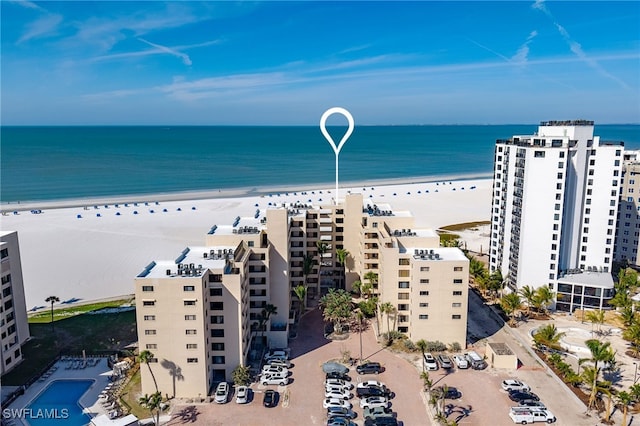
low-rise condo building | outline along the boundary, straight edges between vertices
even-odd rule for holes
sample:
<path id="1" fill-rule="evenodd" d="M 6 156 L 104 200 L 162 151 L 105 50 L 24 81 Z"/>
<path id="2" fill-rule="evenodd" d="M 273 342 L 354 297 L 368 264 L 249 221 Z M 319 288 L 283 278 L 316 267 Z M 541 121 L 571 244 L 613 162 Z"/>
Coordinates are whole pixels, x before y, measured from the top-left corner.
<path id="1" fill-rule="evenodd" d="M 17 232 L 1 231 L 0 236 L 0 273 L 1 281 L 0 316 L 0 329 L 1 337 L 0 358 L 2 362 L 0 369 L 0 374 L 5 374 L 19 364 L 23 358 L 21 347 L 30 337 L 26 308 L 20 253 Z"/>
<path id="2" fill-rule="evenodd" d="M 319 206 L 301 203 L 272 205 L 265 210 L 257 210 L 254 217 L 238 217 L 229 225 L 214 225 L 206 235 L 204 246 L 187 248 L 173 261 L 153 261 L 136 278 L 137 321 L 140 349 L 153 352 L 152 367 L 160 392 L 178 397 L 208 396 L 216 382 L 231 380 L 235 368 L 261 356 L 265 347 L 287 347 L 290 324 L 295 321 L 299 301 L 292 289 L 300 285 L 307 286 L 307 304 L 313 305 L 331 288 L 351 289 L 355 280 L 372 283 L 372 293 L 378 295 L 381 303 L 390 302 L 393 308 L 387 315 L 396 329 L 415 341 L 421 339 L 466 345 L 468 281 L 468 260 L 458 248 L 439 247 L 439 236 L 431 230 L 413 228 L 414 220 L 410 213 L 394 211 L 387 205 L 377 205 L 360 194 L 348 194 L 342 203 Z M 155 392 L 155 385 L 148 369 L 142 368 L 143 393 Z"/>

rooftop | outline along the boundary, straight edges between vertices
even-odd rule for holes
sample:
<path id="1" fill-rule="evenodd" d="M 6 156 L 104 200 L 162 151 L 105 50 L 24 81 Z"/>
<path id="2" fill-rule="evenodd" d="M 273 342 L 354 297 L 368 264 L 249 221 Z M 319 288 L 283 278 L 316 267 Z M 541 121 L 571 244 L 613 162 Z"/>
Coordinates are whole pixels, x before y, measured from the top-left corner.
<path id="1" fill-rule="evenodd" d="M 588 120 L 553 120 L 549 121 L 541 121 L 539 126 L 594 126 L 594 121 Z"/>
<path id="2" fill-rule="evenodd" d="M 609 289 L 614 287 L 613 277 L 612 277 L 611 273 L 606 272 L 584 271 L 573 269 L 575 270 L 569 270 L 564 276 L 560 275 L 558 278 L 558 283 L 564 283 L 584 285 Z"/>
<path id="3" fill-rule="evenodd" d="M 468 261 L 468 259 L 460 249 L 453 247 L 439 247 L 435 248 L 413 247 L 405 247 L 407 253 L 412 253 L 415 260 L 426 261 L 438 261 L 442 260 L 451 261 Z"/>
<path id="4" fill-rule="evenodd" d="M 146 267 L 138 276 L 138 278 L 158 278 L 194 276 L 201 276 L 206 269 L 219 270 L 224 269 L 228 259 L 232 259 L 235 247 L 227 246 L 206 247 L 203 246 L 186 248 L 176 260 L 167 260 L 155 261 Z"/>
<path id="5" fill-rule="evenodd" d="M 514 354 L 507 344 L 500 342 L 490 342 L 488 343 L 487 343 L 497 355 L 512 355 Z"/>

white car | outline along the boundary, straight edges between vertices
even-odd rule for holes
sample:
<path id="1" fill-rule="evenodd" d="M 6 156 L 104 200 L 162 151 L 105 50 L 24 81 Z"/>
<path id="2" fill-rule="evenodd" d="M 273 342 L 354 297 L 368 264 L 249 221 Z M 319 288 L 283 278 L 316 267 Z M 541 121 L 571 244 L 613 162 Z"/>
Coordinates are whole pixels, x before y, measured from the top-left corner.
<path id="1" fill-rule="evenodd" d="M 265 365 L 262 370 L 262 374 L 283 374 L 288 375 L 288 369 L 284 367 L 280 366 Z"/>
<path id="2" fill-rule="evenodd" d="M 424 362 L 426 370 L 431 371 L 439 370 L 437 369 L 439 368 L 435 358 L 432 354 L 428 353 L 424 353 Z"/>
<path id="3" fill-rule="evenodd" d="M 459 369 L 467 369 L 469 366 L 468 362 L 464 355 L 458 354 L 453 356 L 454 361 L 456 365 Z"/>
<path id="4" fill-rule="evenodd" d="M 265 354 L 264 358 L 267 362 L 270 358 L 273 358 L 288 359 L 288 355 L 286 351 L 282 350 L 271 350 Z"/>
<path id="5" fill-rule="evenodd" d="M 292 364 L 287 360 L 285 359 L 276 358 L 272 358 L 268 363 L 269 366 L 276 367 L 291 368 Z"/>
<path id="6" fill-rule="evenodd" d="M 376 396 L 372 396 L 374 397 L 370 397 L 363 399 L 360 400 L 360 407 L 363 408 L 367 407 L 371 408 L 378 407 L 388 408 L 389 406 L 389 401 L 384 397 Z"/>
<path id="7" fill-rule="evenodd" d="M 339 388 L 327 388 L 325 391 L 325 398 L 333 398 L 350 399 L 353 395 L 347 390 Z"/>
<path id="8" fill-rule="evenodd" d="M 228 398 L 229 392 L 229 387 L 228 383 L 224 382 L 220 382 L 222 383 L 219 383 L 216 389 L 214 400 L 217 403 L 222 404 L 226 403 Z"/>
<path id="9" fill-rule="evenodd" d="M 289 380 L 287 377 L 282 377 L 270 375 L 263 375 L 260 379 L 260 383 L 262 383 L 262 385 L 275 385 L 284 386 L 288 384 Z"/>
<path id="10" fill-rule="evenodd" d="M 359 388 L 374 387 L 378 388 L 383 389 L 386 387 L 384 383 L 377 381 L 373 380 L 369 380 L 359 383 L 358 383 L 357 387 Z"/>
<path id="11" fill-rule="evenodd" d="M 340 379 L 326 379 L 325 384 L 326 388 L 333 387 L 339 387 L 339 388 L 351 390 L 355 386 L 351 383 Z"/>
<path id="12" fill-rule="evenodd" d="M 239 386 L 236 390 L 236 403 L 240 404 L 244 404 L 248 402 L 249 387 L 245 386 Z"/>
<path id="13" fill-rule="evenodd" d="M 510 392 L 513 391 L 530 391 L 531 389 L 527 384 L 518 380 L 514 379 L 508 379 L 503 381 L 501 385 L 503 390 Z"/>
<path id="14" fill-rule="evenodd" d="M 343 407 L 348 409 L 352 408 L 352 404 L 347 400 L 335 398 L 328 398 L 323 400 L 323 408 L 327 409 L 331 407 Z"/>

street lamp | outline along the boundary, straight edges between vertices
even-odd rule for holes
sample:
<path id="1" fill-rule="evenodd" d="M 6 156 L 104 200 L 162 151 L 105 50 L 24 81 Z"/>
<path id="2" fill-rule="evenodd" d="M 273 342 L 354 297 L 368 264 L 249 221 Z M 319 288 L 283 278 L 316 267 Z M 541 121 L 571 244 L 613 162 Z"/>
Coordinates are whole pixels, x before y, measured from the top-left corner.
<path id="1" fill-rule="evenodd" d="M 633 384 L 635 385 L 637 382 L 638 376 L 637 378 L 638 370 L 638 364 L 637 362 L 633 362 L 633 363 L 635 367 L 634 375 L 634 379 Z"/>

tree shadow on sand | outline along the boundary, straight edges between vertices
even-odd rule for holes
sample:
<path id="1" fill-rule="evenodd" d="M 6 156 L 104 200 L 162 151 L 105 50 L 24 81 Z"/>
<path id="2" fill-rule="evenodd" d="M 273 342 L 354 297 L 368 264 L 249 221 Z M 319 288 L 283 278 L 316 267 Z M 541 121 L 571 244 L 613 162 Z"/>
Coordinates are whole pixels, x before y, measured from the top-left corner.
<path id="1" fill-rule="evenodd" d="M 175 414 L 175 420 L 182 424 L 191 423 L 195 423 L 200 413 L 196 406 L 187 406 Z"/>

